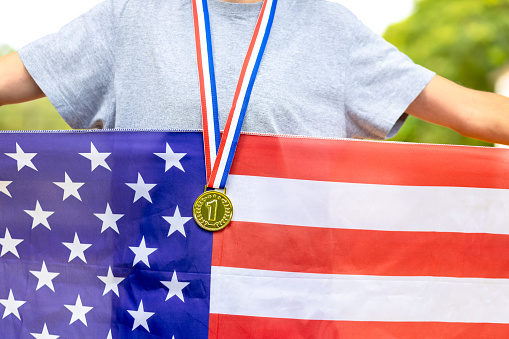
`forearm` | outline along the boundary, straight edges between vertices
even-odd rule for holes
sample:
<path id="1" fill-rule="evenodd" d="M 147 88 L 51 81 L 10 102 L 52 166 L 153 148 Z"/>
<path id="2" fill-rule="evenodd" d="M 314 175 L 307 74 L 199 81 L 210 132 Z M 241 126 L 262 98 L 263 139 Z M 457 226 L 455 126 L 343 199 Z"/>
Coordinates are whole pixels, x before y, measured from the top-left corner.
<path id="1" fill-rule="evenodd" d="M 509 98 L 497 94 L 477 91 L 473 91 L 471 105 L 471 113 L 468 126 L 465 127 L 465 135 L 471 137 L 495 143 L 509 144 Z"/>
<path id="2" fill-rule="evenodd" d="M 497 94 L 473 90 L 465 88 L 438 76 L 436 76 L 407 110 L 408 113 L 427 121 L 448 127 L 465 136 L 496 143 L 509 144 L 509 98 Z"/>
<path id="3" fill-rule="evenodd" d="M 19 103 L 44 97 L 44 94 L 32 78 L 24 66 L 16 51 L 0 58 L 0 106 L 10 104 Z"/>

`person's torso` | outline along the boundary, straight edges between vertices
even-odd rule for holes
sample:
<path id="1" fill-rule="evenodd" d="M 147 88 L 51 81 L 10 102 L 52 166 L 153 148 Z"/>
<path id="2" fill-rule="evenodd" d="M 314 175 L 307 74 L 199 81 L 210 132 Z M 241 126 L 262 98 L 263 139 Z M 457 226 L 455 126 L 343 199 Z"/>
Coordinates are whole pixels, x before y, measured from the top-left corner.
<path id="1" fill-rule="evenodd" d="M 317 136 L 336 136 L 345 134 L 344 95 L 344 74 L 348 60 L 349 36 L 348 27 L 338 24 L 337 13 L 324 13 L 324 2 L 303 0 L 289 1 L 281 0 L 278 5 L 272 30 L 254 87 L 242 131 Z M 115 39 L 116 128 L 151 128 L 202 129 L 199 85 L 191 1 L 187 0 L 162 1 L 129 1 L 117 9 Z M 220 125 L 223 129 L 230 109 L 241 68 L 262 3 L 250 4 L 239 4 L 208 0 L 209 7 Z"/>

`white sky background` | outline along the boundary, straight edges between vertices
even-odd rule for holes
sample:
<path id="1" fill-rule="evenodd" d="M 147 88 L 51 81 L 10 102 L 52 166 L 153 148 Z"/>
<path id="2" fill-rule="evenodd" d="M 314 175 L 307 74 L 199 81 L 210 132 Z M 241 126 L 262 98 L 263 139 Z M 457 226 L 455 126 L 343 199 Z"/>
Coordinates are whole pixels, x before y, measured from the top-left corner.
<path id="1" fill-rule="evenodd" d="M 0 0 L 0 45 L 5 44 L 17 49 L 38 38 L 57 31 L 65 24 L 103 0 Z M 413 10 L 413 0 L 331 0 L 343 4 L 353 12 L 369 27 L 377 33 L 382 34 L 388 25 L 406 18 Z"/>

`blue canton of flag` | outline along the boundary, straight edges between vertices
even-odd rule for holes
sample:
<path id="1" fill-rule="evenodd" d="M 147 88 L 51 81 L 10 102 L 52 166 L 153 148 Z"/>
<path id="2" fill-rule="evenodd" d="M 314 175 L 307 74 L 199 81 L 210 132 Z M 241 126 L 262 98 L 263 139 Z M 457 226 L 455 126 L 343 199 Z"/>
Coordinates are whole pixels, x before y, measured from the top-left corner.
<path id="1" fill-rule="evenodd" d="M 212 236 L 195 225 L 192 215 L 193 202 L 205 186 L 202 133 L 102 132 L 66 133 L 5 133 L 0 140 L 0 330 L 1 338 L 175 338 L 207 338 L 208 332 Z"/>

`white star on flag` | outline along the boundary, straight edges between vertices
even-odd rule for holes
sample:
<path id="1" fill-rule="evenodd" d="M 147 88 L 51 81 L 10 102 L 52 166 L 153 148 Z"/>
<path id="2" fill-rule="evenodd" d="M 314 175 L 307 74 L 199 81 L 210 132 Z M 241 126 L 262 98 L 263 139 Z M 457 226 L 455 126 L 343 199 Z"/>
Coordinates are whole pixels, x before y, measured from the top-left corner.
<path id="1" fill-rule="evenodd" d="M 10 252 L 16 256 L 16 257 L 20 258 L 16 248 L 16 246 L 20 244 L 23 240 L 24 239 L 13 239 L 10 234 L 10 233 L 7 227 L 6 229 L 4 238 L 0 238 L 0 245 L 2 246 L 2 250 L 0 254 L 0 257 L 4 256 L 6 253 Z"/>
<path id="2" fill-rule="evenodd" d="M 35 210 L 24 210 L 26 213 L 30 215 L 33 219 L 32 225 L 32 229 L 41 224 L 47 228 L 51 230 L 50 226 L 47 220 L 47 218 L 51 216 L 54 212 L 52 211 L 43 211 L 40 205 L 39 201 L 36 201 L 36 205 Z"/>
<path id="3" fill-rule="evenodd" d="M 111 330 L 110 328 L 108 335 L 106 339 L 112 339 L 112 335 Z"/>
<path id="4" fill-rule="evenodd" d="M 89 248 L 92 244 L 81 244 L 77 234 L 76 232 L 75 235 L 73 243 L 69 243 L 63 242 L 63 244 L 71 250 L 71 251 L 68 262 L 72 261 L 73 259 L 77 257 L 81 259 L 84 263 L 87 263 L 84 253 L 85 250 Z"/>
<path id="5" fill-rule="evenodd" d="M 180 159 L 184 157 L 187 153 L 174 153 L 168 143 L 166 143 L 166 149 L 165 153 L 153 153 L 157 156 L 165 160 L 165 172 L 166 172 L 171 168 L 175 166 L 177 168 L 184 172 L 186 172 L 185 171 L 180 162 Z"/>
<path id="6" fill-rule="evenodd" d="M 94 213 L 94 215 L 103 221 L 101 232 L 102 234 L 106 229 L 111 228 L 119 234 L 119 232 L 118 227 L 116 222 L 122 217 L 125 215 L 123 214 L 113 214 L 109 205 L 109 203 L 107 203 L 107 205 L 106 210 L 104 214 Z"/>
<path id="7" fill-rule="evenodd" d="M 36 153 L 24 153 L 20 146 L 16 142 L 16 153 L 5 153 L 5 155 L 9 156 L 17 161 L 17 167 L 19 172 L 23 167 L 27 166 L 37 171 L 37 169 L 31 160 L 38 154 Z"/>
<path id="8" fill-rule="evenodd" d="M 190 282 L 179 282 L 177 276 L 176 271 L 174 271 L 171 281 L 161 281 L 161 283 L 169 289 L 169 291 L 167 296 L 165 300 L 167 301 L 168 300 L 172 297 L 176 295 L 179 298 L 184 302 L 184 297 L 182 291 L 189 283 Z"/>
<path id="9" fill-rule="evenodd" d="M 192 217 L 182 217 L 179 210 L 178 206 L 177 206 L 173 216 L 163 216 L 164 219 L 170 224 L 170 228 L 168 233 L 168 237 L 175 232 L 178 231 L 185 237 L 186 237 L 185 229 L 184 228 L 184 224 L 188 222 Z"/>
<path id="10" fill-rule="evenodd" d="M 106 158 L 112 153 L 102 153 L 97 150 L 93 143 L 91 143 L 91 152 L 89 153 L 78 153 L 91 161 L 91 171 L 95 170 L 98 166 L 101 166 L 105 168 L 110 171 L 112 171 L 106 162 Z"/>
<path id="11" fill-rule="evenodd" d="M 139 199 L 143 197 L 144 198 L 151 203 L 152 203 L 152 201 L 149 192 L 152 188 L 156 186 L 156 184 L 146 184 L 143 179 L 140 173 L 138 173 L 138 176 L 137 183 L 126 183 L 126 185 L 133 189 L 135 191 L 135 195 L 133 203 L 137 201 Z"/>
<path id="12" fill-rule="evenodd" d="M 138 327 L 141 325 L 142 326 L 149 332 L 150 332 L 147 321 L 147 320 L 156 313 L 152 312 L 145 312 L 144 309 L 143 305 L 143 301 L 141 299 L 139 307 L 137 311 L 131 310 L 126 311 L 134 318 L 133 331 Z"/>
<path id="13" fill-rule="evenodd" d="M 144 237 L 142 237 L 141 244 L 137 247 L 128 247 L 135 253 L 135 257 L 133 263 L 133 267 L 139 262 L 141 261 L 147 265 L 149 267 L 150 267 L 148 257 L 148 256 L 158 249 L 156 248 L 147 248 L 146 246 Z"/>
<path id="14" fill-rule="evenodd" d="M 81 201 L 81 198 L 79 194 L 78 190 L 84 183 L 76 183 L 72 181 L 66 172 L 65 173 L 65 181 L 63 182 L 54 182 L 54 184 L 58 186 L 64 190 L 63 197 L 63 201 L 67 199 L 71 195 Z"/>
<path id="15" fill-rule="evenodd" d="M 12 183 L 12 181 L 0 181 L 0 192 L 1 192 L 12 198 L 11 194 L 10 193 L 7 188 L 8 185 Z"/>
<path id="16" fill-rule="evenodd" d="M 8 299 L 0 299 L 0 304 L 2 304 L 5 308 L 4 313 L 2 319 L 9 315 L 9 314 L 13 314 L 15 316 L 20 320 L 21 320 L 18 310 L 19 307 L 23 305 L 27 301 L 21 301 L 15 300 L 11 289 L 9 293 Z"/>
<path id="17" fill-rule="evenodd" d="M 29 271 L 38 279 L 38 283 L 36 289 L 38 291 L 41 287 L 46 286 L 52 290 L 54 293 L 55 291 L 52 280 L 60 274 L 61 273 L 51 272 L 48 271 L 44 260 L 40 271 Z"/>
<path id="18" fill-rule="evenodd" d="M 75 304 L 76 305 L 63 305 L 72 312 L 72 316 L 69 325 L 76 321 L 76 320 L 80 320 L 85 326 L 87 326 L 86 313 L 87 313 L 94 308 L 93 307 L 83 306 L 82 303 L 81 299 L 79 293 Z"/>
<path id="19" fill-rule="evenodd" d="M 60 337 L 57 335 L 53 335 L 49 334 L 46 323 L 44 323 L 43 329 L 41 333 L 40 334 L 36 333 L 30 333 L 31 335 L 37 339 L 56 339 Z"/>
<path id="20" fill-rule="evenodd" d="M 107 292 L 112 291 L 119 297 L 118 284 L 121 282 L 126 278 L 115 277 L 112 272 L 111 266 L 109 266 L 108 272 L 107 276 L 98 276 L 99 279 L 105 283 L 105 288 L 103 293 L 103 297 Z"/>

